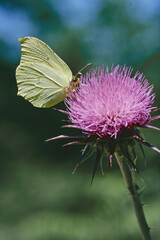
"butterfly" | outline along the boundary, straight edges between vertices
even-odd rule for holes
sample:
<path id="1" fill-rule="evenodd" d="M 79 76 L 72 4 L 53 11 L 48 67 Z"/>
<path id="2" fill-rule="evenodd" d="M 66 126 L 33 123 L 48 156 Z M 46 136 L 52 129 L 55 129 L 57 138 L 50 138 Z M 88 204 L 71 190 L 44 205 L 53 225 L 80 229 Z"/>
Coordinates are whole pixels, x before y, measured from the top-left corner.
<path id="1" fill-rule="evenodd" d="M 43 108 L 47 108 L 51 107 L 64 100 L 68 96 L 69 92 L 77 88 L 79 83 L 80 75 L 82 75 L 81 70 L 93 64 L 89 63 L 84 67 L 74 76 L 66 63 L 46 44 L 40 40 L 36 38 L 32 37 L 25 37 L 19 39 L 21 46 L 21 60 L 19 65 L 16 70 L 16 76 L 18 91 L 17 95 L 21 96 L 31 103 L 36 107 Z"/>

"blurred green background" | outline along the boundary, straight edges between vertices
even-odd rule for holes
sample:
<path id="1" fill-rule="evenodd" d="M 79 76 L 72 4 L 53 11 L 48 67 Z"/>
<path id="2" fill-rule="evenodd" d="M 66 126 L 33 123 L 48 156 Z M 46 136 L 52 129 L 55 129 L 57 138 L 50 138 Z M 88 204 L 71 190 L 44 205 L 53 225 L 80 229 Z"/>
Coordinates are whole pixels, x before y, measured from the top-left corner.
<path id="1" fill-rule="evenodd" d="M 160 34 L 159 30 L 160 12 L 160 2 L 156 0 L 69 0 L 0 0 L 0 106 L 1 110 L 0 127 L 0 240 L 129 240 L 141 239 L 138 226 L 130 203 L 130 199 L 115 159 L 109 177 L 106 173 L 102 176 L 99 169 L 91 188 L 90 183 L 94 158 L 90 159 L 79 167 L 75 175 L 71 174 L 73 169 L 81 154 L 81 147 L 60 147 L 66 141 L 44 142 L 48 138 L 68 132 L 64 129 L 60 129 L 63 124 L 64 115 L 52 109 L 36 109 L 22 98 L 16 96 L 17 90 L 15 76 L 15 70 L 20 60 L 20 48 L 19 37 L 30 36 L 38 37 L 49 45 L 70 67 L 74 74 L 87 63 L 91 62 L 96 66 L 100 65 L 109 66 L 118 64 L 132 66 L 137 71 L 143 72 L 154 87 L 156 95 L 155 106 L 159 106 L 160 90 Z M 137 179 L 144 192 L 141 200 L 146 204 L 144 208 L 148 222 L 152 229 L 151 232 L 154 239 L 160 239 L 160 158 L 158 154 L 145 148 L 147 163 L 146 167 L 139 154 L 138 164 L 144 183 Z M 144 130 L 146 140 L 160 148 L 158 133 L 151 130 Z M 56 107 L 63 109 L 65 104 L 61 103 Z M 156 120 L 153 125 L 158 126 L 160 121 Z"/>

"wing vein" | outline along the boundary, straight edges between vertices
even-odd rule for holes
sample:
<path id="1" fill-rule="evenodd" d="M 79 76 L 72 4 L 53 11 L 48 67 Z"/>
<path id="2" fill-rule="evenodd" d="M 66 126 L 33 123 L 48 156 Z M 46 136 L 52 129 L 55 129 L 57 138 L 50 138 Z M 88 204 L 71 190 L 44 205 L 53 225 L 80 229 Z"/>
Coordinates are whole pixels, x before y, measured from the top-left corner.
<path id="1" fill-rule="evenodd" d="M 54 80 L 56 79 L 53 79 L 49 76 L 44 73 L 44 72 L 39 69 L 38 69 L 34 66 L 27 65 L 27 67 L 32 69 L 36 71 L 42 75 L 43 76 L 44 76 L 56 84 L 61 87 L 63 87 L 61 84 L 56 81 Z M 22 66 L 22 65 L 21 64 L 21 66 Z"/>

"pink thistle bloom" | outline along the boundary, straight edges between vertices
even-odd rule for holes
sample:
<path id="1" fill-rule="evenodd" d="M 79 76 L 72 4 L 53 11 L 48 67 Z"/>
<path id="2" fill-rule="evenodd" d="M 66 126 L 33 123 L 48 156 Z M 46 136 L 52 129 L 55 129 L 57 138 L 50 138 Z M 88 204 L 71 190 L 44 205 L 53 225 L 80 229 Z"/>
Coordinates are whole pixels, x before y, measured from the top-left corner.
<path id="1" fill-rule="evenodd" d="M 83 77 L 82 76 L 77 90 L 70 93 L 70 96 L 65 101 L 67 111 L 58 110 L 67 114 L 72 124 L 65 125 L 64 127 L 80 129 L 80 133 L 76 134 L 61 135 L 47 140 L 53 140 L 63 138 L 69 138 L 74 140 L 65 145 L 78 144 L 84 144 L 85 146 L 82 152 L 82 156 L 75 166 L 74 172 L 81 163 L 90 157 L 93 152 L 96 152 L 96 158 L 93 170 L 92 179 L 92 183 L 98 164 L 100 164 L 103 173 L 102 161 L 104 153 L 109 159 L 109 167 L 112 166 L 112 158 L 115 153 L 120 153 L 134 170 L 139 173 L 134 161 L 136 159 L 135 144 L 137 143 L 139 146 L 144 158 L 145 158 L 142 144 L 160 153 L 160 150 L 151 144 L 145 141 L 138 127 L 144 127 L 160 131 L 160 129 L 151 125 L 148 125 L 151 121 L 159 119 L 160 115 L 151 117 L 151 113 L 160 109 L 152 107 L 155 96 L 152 92 L 153 86 L 151 86 L 143 75 L 137 72 L 134 76 L 131 76 L 132 68 L 122 67 L 117 66 L 112 68 L 110 73 L 108 68 L 105 69 L 100 67 L 96 70 L 92 70 Z"/>
<path id="2" fill-rule="evenodd" d="M 79 90 L 74 93 L 65 101 L 68 111 L 69 118 L 76 128 L 81 129 L 85 134 L 92 135 L 96 135 L 103 139 L 107 136 L 117 138 L 117 135 L 124 129 L 132 130 L 134 126 L 143 126 L 151 121 L 151 113 L 153 101 L 155 96 L 152 92 L 152 86 L 149 85 L 143 74 L 137 73 L 131 78 L 132 68 L 122 67 L 117 66 L 111 69 L 111 73 L 107 67 L 106 69 L 99 67 L 97 71 L 92 69 L 91 73 L 87 73 L 85 77 L 81 79 L 79 86 Z"/>

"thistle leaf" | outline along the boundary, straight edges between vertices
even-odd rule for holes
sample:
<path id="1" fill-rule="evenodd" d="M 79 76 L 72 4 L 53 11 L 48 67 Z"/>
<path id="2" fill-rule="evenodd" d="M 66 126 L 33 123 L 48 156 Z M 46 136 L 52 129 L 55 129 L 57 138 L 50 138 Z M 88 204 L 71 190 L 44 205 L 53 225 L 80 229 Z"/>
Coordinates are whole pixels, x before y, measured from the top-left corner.
<path id="1" fill-rule="evenodd" d="M 72 173 L 73 175 L 80 164 L 88 159 L 93 153 L 93 151 L 90 151 L 90 147 L 88 144 L 85 146 L 85 150 L 83 152 L 82 156 L 78 161 L 75 166 L 73 171 Z"/>
<path id="2" fill-rule="evenodd" d="M 47 141 L 45 142 L 59 139 L 66 138 L 81 138 L 85 136 L 82 134 L 80 134 L 76 135 L 72 134 L 70 135 L 61 135 L 48 139 L 44 141 Z"/>
<path id="3" fill-rule="evenodd" d="M 102 157 L 103 153 L 102 149 L 97 146 L 96 159 L 94 165 L 93 171 L 92 175 L 91 184 L 92 185 L 95 174 L 98 166 L 98 164 L 100 161 Z"/>
<path id="4" fill-rule="evenodd" d="M 67 111 L 55 108 L 52 108 L 52 109 L 62 113 L 65 114 L 69 115 L 68 114 L 68 112 Z"/>
<path id="5" fill-rule="evenodd" d="M 145 153 L 141 144 L 137 142 L 138 145 L 140 149 L 140 151 L 142 155 L 144 160 L 144 164 L 146 165 L 146 160 Z"/>
<path id="6" fill-rule="evenodd" d="M 125 146 L 120 145 L 120 147 L 121 151 L 125 158 L 128 162 L 128 163 L 132 169 L 134 169 L 135 172 L 137 172 L 137 174 L 141 177 L 137 167 L 136 166 L 130 155 L 128 148 Z"/>
<path id="7" fill-rule="evenodd" d="M 144 128 L 147 128 L 155 130 L 160 131 L 160 128 L 150 125 L 145 125 Z"/>
<path id="8" fill-rule="evenodd" d="M 148 147 L 153 150 L 158 152 L 159 154 L 160 152 L 160 150 L 158 148 L 147 142 L 143 139 L 142 139 L 136 135 L 133 136 L 133 137 L 135 140 L 141 144 L 142 144 Z"/>
<path id="9" fill-rule="evenodd" d="M 160 115 L 155 116 L 151 117 L 151 121 L 153 121 L 159 119 L 160 119 Z"/>

